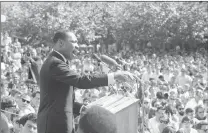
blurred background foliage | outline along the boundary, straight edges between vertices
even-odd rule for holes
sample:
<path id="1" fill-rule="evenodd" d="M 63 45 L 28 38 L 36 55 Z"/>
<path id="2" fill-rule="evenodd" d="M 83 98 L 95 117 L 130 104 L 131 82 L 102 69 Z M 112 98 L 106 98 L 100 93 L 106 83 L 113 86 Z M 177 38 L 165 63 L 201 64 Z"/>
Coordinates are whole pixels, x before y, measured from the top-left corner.
<path id="1" fill-rule="evenodd" d="M 144 48 L 149 41 L 152 47 L 163 49 L 171 49 L 176 47 L 176 45 L 188 50 L 207 46 L 207 41 L 206 37 L 208 33 L 208 2 L 11 2 L 1 2 L 1 14 L 7 15 L 7 20 L 1 27 L 3 32 L 7 31 L 11 35 L 21 37 L 26 45 L 31 45 L 50 44 L 54 33 L 58 30 L 64 29 L 65 30 L 69 29 L 74 31 L 77 34 L 80 44 L 95 45 L 99 43 L 106 46 L 116 43 L 119 49 L 122 49 L 123 44 L 128 44 L 133 50 L 135 47 Z"/>

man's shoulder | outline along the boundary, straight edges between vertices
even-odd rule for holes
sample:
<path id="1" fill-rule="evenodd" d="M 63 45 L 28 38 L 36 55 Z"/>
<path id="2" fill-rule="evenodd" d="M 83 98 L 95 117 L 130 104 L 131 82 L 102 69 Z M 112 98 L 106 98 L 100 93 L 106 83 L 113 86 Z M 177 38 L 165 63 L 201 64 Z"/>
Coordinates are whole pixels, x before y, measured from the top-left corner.
<path id="1" fill-rule="evenodd" d="M 61 60 L 56 57 L 52 55 L 49 55 L 43 63 L 43 66 L 50 64 L 57 63 L 61 63 Z"/>
<path id="2" fill-rule="evenodd" d="M 51 55 L 49 55 L 43 63 L 41 68 L 40 71 L 40 76 L 41 76 L 45 77 L 46 75 L 45 74 L 49 72 L 51 70 L 53 69 L 51 68 L 57 67 L 61 64 L 62 64 L 65 62 L 55 56 Z"/>
<path id="3" fill-rule="evenodd" d="M 47 62 L 56 63 L 63 63 L 64 61 L 60 58 L 57 56 L 55 55 L 57 54 L 50 53 L 46 59 L 44 63 L 49 63 Z"/>

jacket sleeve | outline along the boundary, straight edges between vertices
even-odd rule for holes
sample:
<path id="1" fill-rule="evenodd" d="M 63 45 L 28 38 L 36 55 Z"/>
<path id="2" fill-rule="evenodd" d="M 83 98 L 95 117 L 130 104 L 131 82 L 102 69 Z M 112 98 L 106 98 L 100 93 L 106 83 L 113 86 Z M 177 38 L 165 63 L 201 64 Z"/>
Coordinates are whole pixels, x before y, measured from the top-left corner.
<path id="1" fill-rule="evenodd" d="M 64 62 L 60 60 L 57 60 L 53 59 L 55 60 L 51 65 L 49 69 L 50 69 L 50 73 L 52 78 L 58 81 L 63 82 L 72 86 L 75 87 L 82 89 L 88 89 L 97 87 L 106 86 L 108 85 L 108 76 L 106 74 L 98 75 L 80 75 L 74 71 L 69 69 L 69 65 Z"/>

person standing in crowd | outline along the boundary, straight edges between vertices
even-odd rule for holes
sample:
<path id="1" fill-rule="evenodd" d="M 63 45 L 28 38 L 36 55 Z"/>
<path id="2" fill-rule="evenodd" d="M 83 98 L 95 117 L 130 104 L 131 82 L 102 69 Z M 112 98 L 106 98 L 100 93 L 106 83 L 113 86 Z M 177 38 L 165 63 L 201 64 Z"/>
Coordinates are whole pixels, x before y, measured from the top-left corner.
<path id="1" fill-rule="evenodd" d="M 74 33 L 66 31 L 61 32 L 57 32 L 54 37 L 53 40 L 54 43 L 53 50 L 43 64 L 40 73 L 40 104 L 38 112 L 38 120 L 37 125 L 38 129 L 38 133 L 74 133 L 73 114 L 73 110 L 74 106 L 79 106 L 76 104 L 74 104 L 74 87 L 82 89 L 89 89 L 97 87 L 106 86 L 115 83 L 115 79 L 119 81 L 124 82 L 128 81 L 132 76 L 130 73 L 121 71 L 122 72 L 117 72 L 108 74 L 96 75 L 84 75 L 82 76 L 70 69 L 70 62 L 76 55 L 78 46 L 77 43 L 77 39 Z"/>

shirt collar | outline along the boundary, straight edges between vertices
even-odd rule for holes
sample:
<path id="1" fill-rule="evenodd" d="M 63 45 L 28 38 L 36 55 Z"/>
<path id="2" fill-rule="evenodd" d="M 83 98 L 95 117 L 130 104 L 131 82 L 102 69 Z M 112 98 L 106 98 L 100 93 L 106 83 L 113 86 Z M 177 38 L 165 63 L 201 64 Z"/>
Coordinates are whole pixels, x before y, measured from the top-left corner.
<path id="1" fill-rule="evenodd" d="M 64 62 L 65 62 L 69 61 L 64 57 L 64 55 L 57 51 L 53 49 L 53 51 L 60 55 L 64 60 Z"/>

